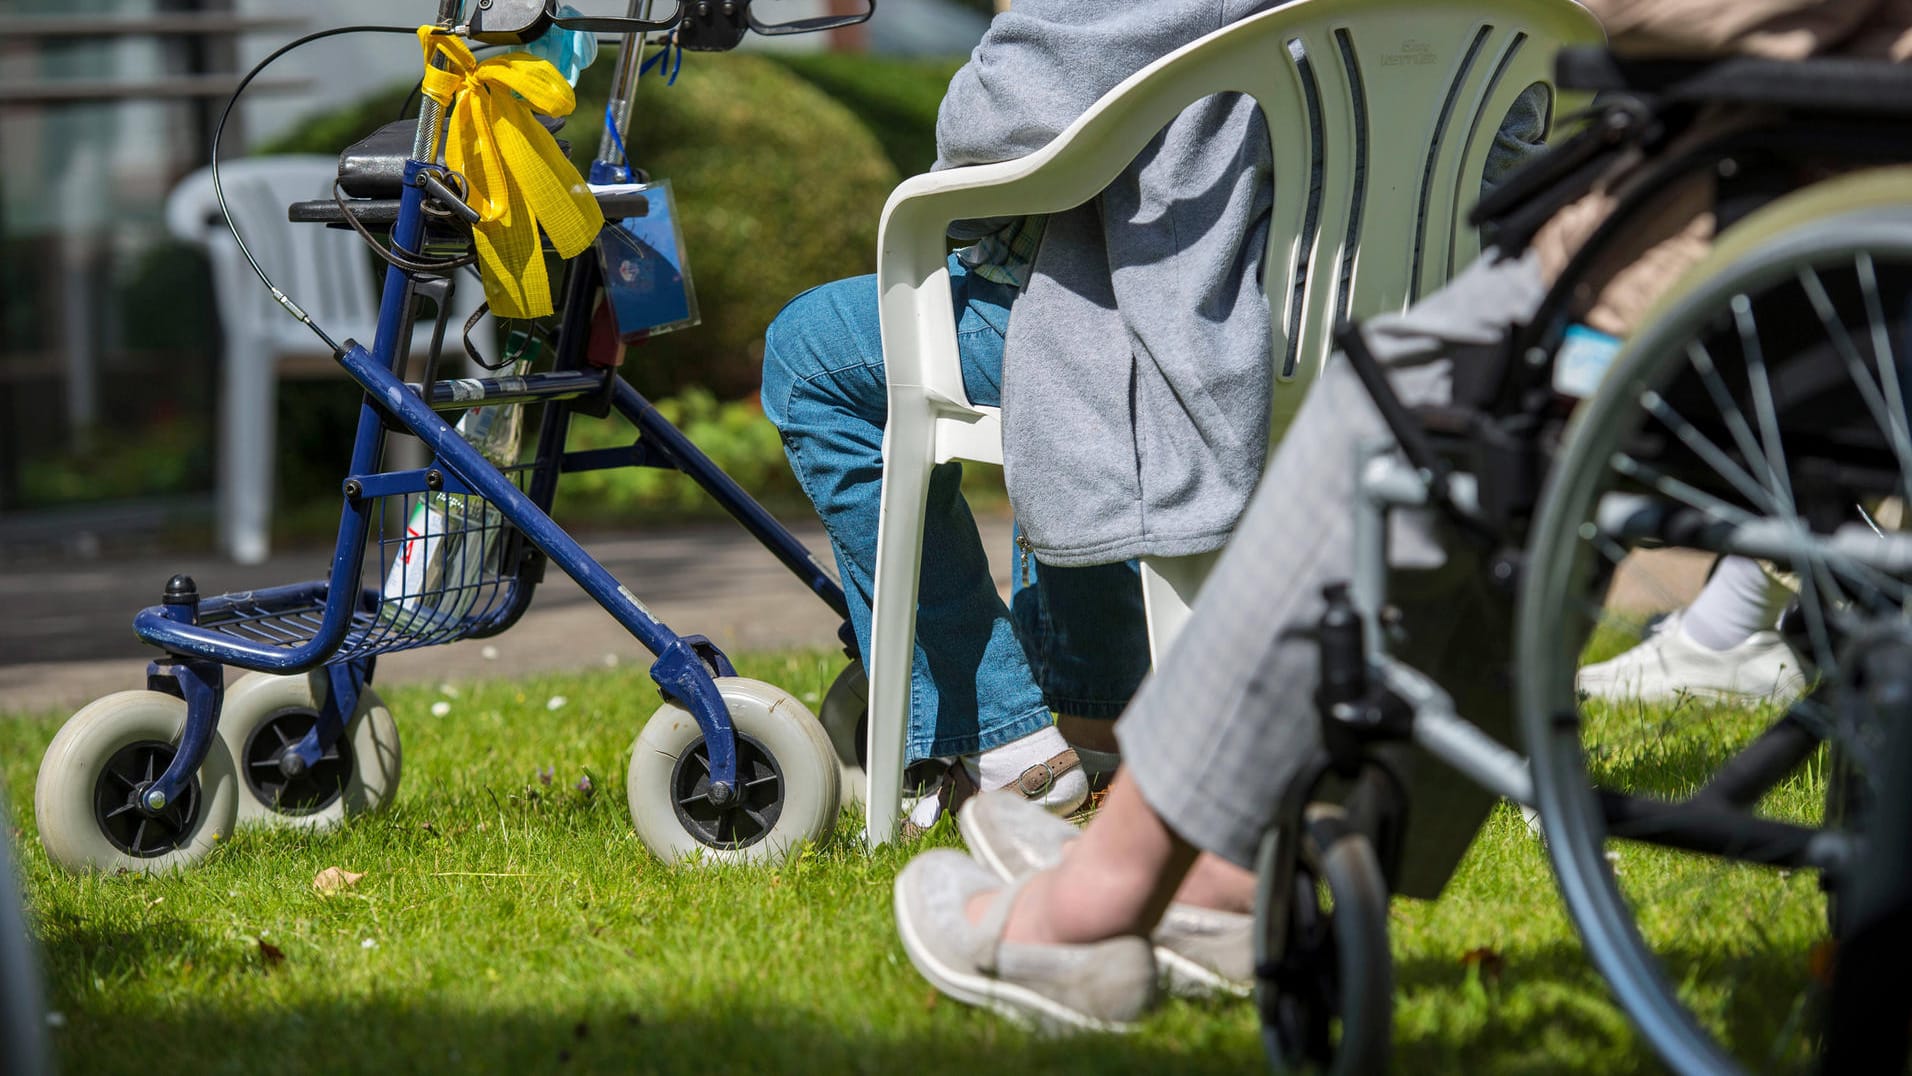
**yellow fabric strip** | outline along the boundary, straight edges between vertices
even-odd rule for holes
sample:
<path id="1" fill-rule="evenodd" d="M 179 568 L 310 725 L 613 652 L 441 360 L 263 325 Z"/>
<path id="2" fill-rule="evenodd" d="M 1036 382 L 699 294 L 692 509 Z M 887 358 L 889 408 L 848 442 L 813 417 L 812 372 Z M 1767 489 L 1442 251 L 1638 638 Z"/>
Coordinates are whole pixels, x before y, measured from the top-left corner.
<path id="1" fill-rule="evenodd" d="M 467 179 L 469 201 L 482 218 L 474 227 L 474 240 L 486 296 L 494 315 L 503 318 L 538 317 L 552 312 L 550 288 L 539 239 L 540 227 L 561 257 L 572 258 L 588 247 L 604 224 L 602 213 L 581 176 L 560 151 L 553 136 L 537 120 L 532 110 L 556 117 L 566 116 L 576 107 L 573 90 L 550 62 L 518 51 L 478 62 L 464 41 L 423 25 L 418 32 L 426 63 L 422 93 L 448 110 L 445 165 Z M 445 70 L 431 66 L 435 54 L 448 61 Z"/>

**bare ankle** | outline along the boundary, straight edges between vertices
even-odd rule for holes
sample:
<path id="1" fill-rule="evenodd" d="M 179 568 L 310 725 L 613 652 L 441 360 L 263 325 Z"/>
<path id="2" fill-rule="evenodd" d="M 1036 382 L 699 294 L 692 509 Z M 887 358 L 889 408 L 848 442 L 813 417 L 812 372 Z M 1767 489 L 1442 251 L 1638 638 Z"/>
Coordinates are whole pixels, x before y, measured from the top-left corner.
<path id="1" fill-rule="evenodd" d="M 1253 909 L 1256 881 L 1254 873 L 1211 854 L 1203 853 L 1197 859 L 1174 896 L 1177 902 L 1223 911 L 1247 913 Z"/>

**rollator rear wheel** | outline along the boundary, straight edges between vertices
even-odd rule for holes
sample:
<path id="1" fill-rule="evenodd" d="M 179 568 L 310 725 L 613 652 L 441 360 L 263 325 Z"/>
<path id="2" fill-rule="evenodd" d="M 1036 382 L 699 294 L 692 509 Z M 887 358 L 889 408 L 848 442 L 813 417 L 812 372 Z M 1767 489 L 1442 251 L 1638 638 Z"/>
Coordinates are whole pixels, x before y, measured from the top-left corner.
<path id="1" fill-rule="evenodd" d="M 173 746 L 185 724 L 187 709 L 185 701 L 156 691 L 125 691 L 103 697 L 80 710 L 64 724 L 46 751 L 36 780 L 35 813 L 41 839 L 52 863 L 73 871 L 160 873 L 195 864 L 232 833 L 237 811 L 238 783 L 229 751 L 215 736 L 200 769 L 174 804 L 150 816 L 135 806 L 135 797 L 161 775 L 176 753 Z"/>
<path id="2" fill-rule="evenodd" d="M 647 847 L 667 863 L 696 858 L 705 862 L 779 862 L 804 842 L 820 842 L 833 830 L 840 804 L 839 764 L 831 743 L 817 719 L 794 697 L 772 685 L 747 678 L 719 677 L 715 681 L 727 705 L 736 737 L 739 798 L 721 807 L 709 802 L 708 755 L 701 729 L 688 709 L 669 701 L 647 721 L 634 746 L 628 774 L 627 796 L 636 832 Z"/>
<path id="3" fill-rule="evenodd" d="M 1388 891 L 1382 869 L 1367 837 L 1350 825 L 1341 807 L 1316 803 L 1308 808 L 1285 922 L 1270 921 L 1268 893 L 1259 894 L 1255 934 L 1257 978 L 1256 991 L 1265 1048 L 1277 1073 L 1314 1070 L 1339 1074 L 1385 1072 L 1391 1052 L 1393 981 L 1387 930 Z M 1264 844 L 1260 886 L 1275 884 L 1269 857 L 1294 853 L 1276 847 L 1272 831 Z M 1273 958 L 1279 941 L 1282 957 Z"/>
<path id="4" fill-rule="evenodd" d="M 1569 428 L 1530 536 L 1516 632 L 1517 697 L 1556 880 L 1587 952 L 1646 1041 L 1677 1071 L 1693 1073 L 1811 1066 L 1825 1002 L 1825 961 L 1838 945 L 1828 926 L 1828 892 L 1839 895 L 1866 861 L 1866 814 L 1845 807 L 1882 792 L 1876 767 L 1877 715 L 1851 705 L 1849 658 L 1855 643 L 1906 629 L 1912 557 L 1889 562 L 1912 490 L 1912 446 L 1905 403 L 1912 391 L 1912 169 L 1851 175 L 1775 202 L 1730 233 L 1637 334 Z M 1601 632 L 1609 584 L 1628 554 L 1650 546 L 1760 557 L 1795 590 L 1790 655 L 1776 653 L 1770 675 L 1781 699 L 1586 697 L 1575 688 L 1583 647 Z M 1802 686 L 1811 690 L 1789 708 L 1782 698 Z"/>
<path id="5" fill-rule="evenodd" d="M 323 667 L 301 675 L 246 674 L 226 690 L 218 730 L 238 769 L 242 790 L 238 810 L 238 822 L 323 830 L 338 826 L 348 817 L 377 810 L 392 803 L 399 784 L 403 762 L 399 734 L 389 710 L 369 685 L 362 689 L 354 712 L 347 717 L 344 733 L 317 765 L 292 776 L 286 773 L 280 759 L 313 728 L 331 684 Z"/>
<path id="6" fill-rule="evenodd" d="M 824 697 L 819 718 L 828 736 L 840 766 L 841 801 L 844 808 L 863 803 L 867 792 L 867 776 L 864 763 L 866 753 L 868 710 L 868 681 L 860 660 L 851 660 L 835 679 Z"/>

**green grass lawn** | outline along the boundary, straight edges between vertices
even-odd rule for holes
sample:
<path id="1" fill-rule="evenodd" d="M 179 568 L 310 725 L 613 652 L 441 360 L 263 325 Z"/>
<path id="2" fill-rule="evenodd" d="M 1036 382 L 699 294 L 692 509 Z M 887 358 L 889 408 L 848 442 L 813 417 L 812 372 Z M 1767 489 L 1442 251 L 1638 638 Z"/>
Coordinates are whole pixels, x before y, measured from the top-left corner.
<path id="1" fill-rule="evenodd" d="M 910 850 L 859 851 L 847 816 L 834 840 L 775 869 L 663 868 L 633 836 L 622 790 L 630 741 L 659 700 L 643 669 L 629 666 L 584 674 L 389 690 L 406 746 L 405 784 L 394 809 L 325 835 L 242 829 L 197 869 L 167 877 L 77 877 L 51 871 L 33 828 L 32 793 L 36 764 L 63 714 L 0 718 L 0 744 L 29 906 L 41 943 L 63 1072 L 524 1072 L 1255 1071 L 1264 1065 L 1250 1005 L 1171 1002 L 1131 1037 L 1050 1041 L 936 996 L 905 959 L 891 926 L 890 882 Z M 1403 1072 L 1652 1071 L 1655 1067 L 1587 964 L 1554 892 L 1541 847 L 1514 810 L 1499 807 L 1440 902 L 1397 901 L 1391 918 L 1398 983 L 1396 1068 Z M 1767 986 L 1768 973 L 1788 976 L 1817 931 L 1811 893 L 1770 915 L 1771 876 L 1643 854 L 1619 867 L 1675 906 L 1648 928 L 1681 939 L 1686 970 L 1739 977 L 1740 989 L 1703 997 L 1725 1027 L 1767 1037 L 1795 1006 L 1788 986 Z M 739 671 L 786 687 L 814 708 L 841 660 L 820 654 L 744 656 Z M 1646 753 L 1665 750 L 1694 714 L 1613 714 Z M 331 865 L 365 874 L 354 887 L 330 897 L 313 891 L 313 876 Z M 1811 799 L 1812 774 L 1785 795 Z M 1700 726 L 1750 719 L 1708 713 Z"/>

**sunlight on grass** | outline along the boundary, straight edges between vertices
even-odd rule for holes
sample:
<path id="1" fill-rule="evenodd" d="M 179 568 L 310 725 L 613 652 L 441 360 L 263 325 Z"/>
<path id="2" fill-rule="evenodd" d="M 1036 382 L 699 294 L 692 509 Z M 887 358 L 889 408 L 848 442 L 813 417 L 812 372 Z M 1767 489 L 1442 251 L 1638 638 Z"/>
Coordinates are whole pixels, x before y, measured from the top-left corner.
<path id="1" fill-rule="evenodd" d="M 63 1070 L 71 1072 L 194 1071 L 808 1071 L 1253 1071 L 1264 1068 L 1252 1005 L 1171 1002 L 1129 1039 L 1046 1040 L 936 996 L 909 965 L 894 937 L 889 887 L 908 850 L 860 851 L 857 817 L 844 817 L 833 840 L 776 868 L 661 867 L 633 835 L 623 793 L 629 744 L 660 699 L 645 670 L 635 667 L 519 680 L 390 688 L 385 692 L 404 736 L 405 779 L 395 808 L 325 835 L 243 829 L 198 869 L 169 877 L 76 877 L 50 870 L 31 818 L 37 762 L 63 714 L 0 720 L 0 739 L 29 904 L 43 948 Z M 1631 1071 L 1654 1068 L 1587 963 L 1554 892 L 1541 844 L 1513 810 L 1499 807 L 1439 902 L 1396 901 L 1391 918 L 1398 971 L 1397 1066 L 1401 1072 Z M 1621 860 L 1621 878 L 1651 893 L 1648 933 L 1685 939 L 1694 962 L 1757 969 L 1771 952 L 1795 953 L 1823 919 L 1804 877 L 1790 880 L 1784 916 L 1758 902 L 1774 893 L 1770 876 L 1647 853 Z M 1730 714 L 1616 713 L 1607 716 L 1643 762 L 1703 755 Z M 741 657 L 740 673 L 782 686 L 815 710 L 842 658 L 819 652 Z M 1791 995 L 1759 984 L 1708 1000 L 1724 1023 L 1781 1019 Z M 313 876 L 334 865 L 365 876 L 333 896 L 313 891 Z M 1815 795 L 1809 774 L 1787 803 L 1809 807 Z M 954 844 L 949 826 L 929 840 Z"/>

